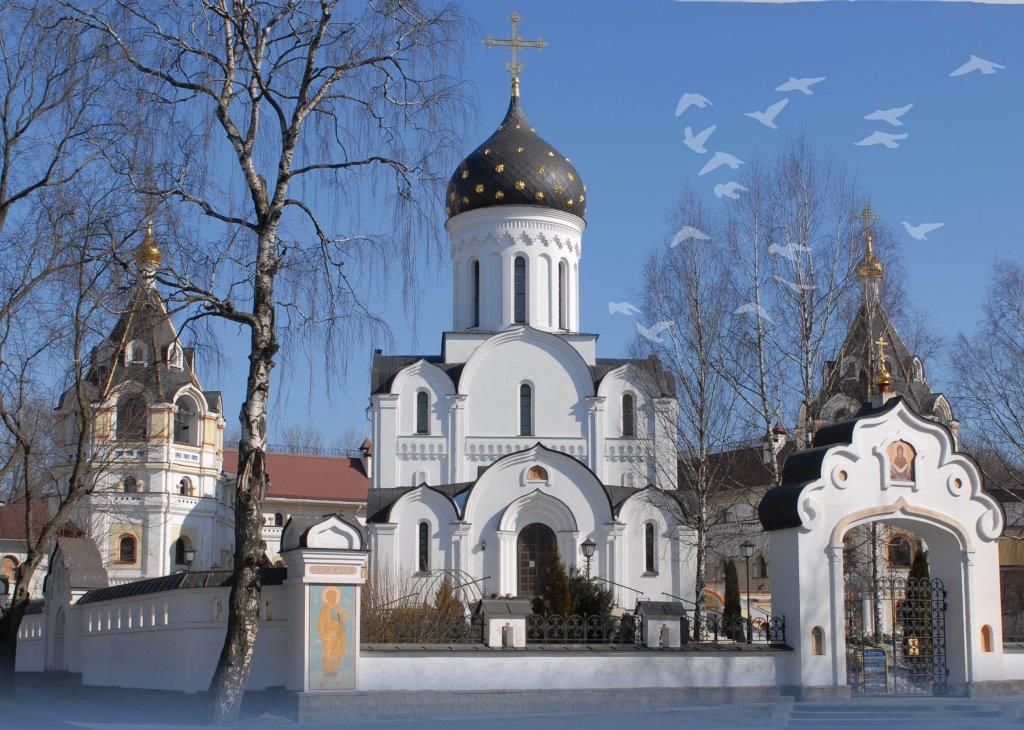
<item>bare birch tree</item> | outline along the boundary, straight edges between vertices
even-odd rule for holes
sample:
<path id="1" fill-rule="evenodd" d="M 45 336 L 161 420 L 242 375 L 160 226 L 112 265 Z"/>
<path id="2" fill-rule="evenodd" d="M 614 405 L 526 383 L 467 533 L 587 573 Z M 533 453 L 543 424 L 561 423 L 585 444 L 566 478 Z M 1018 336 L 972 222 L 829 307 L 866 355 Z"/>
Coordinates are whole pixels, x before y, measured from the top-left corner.
<path id="1" fill-rule="evenodd" d="M 669 432 L 676 436 L 678 458 L 668 467 L 679 471 L 667 481 L 677 483 L 685 505 L 678 514 L 683 524 L 694 530 L 695 573 L 694 626 L 703 626 L 707 559 L 711 529 L 722 522 L 724 507 L 722 488 L 728 468 L 727 459 L 715 458 L 737 440 L 737 393 L 722 374 L 730 345 L 728 338 L 733 310 L 729 296 L 723 296 L 723 282 L 728 279 L 728 253 L 720 241 L 721 235 L 706 209 L 697 201 L 692 191 L 686 191 L 668 218 L 672 233 L 690 225 L 710 236 L 710 240 L 690 240 L 656 251 L 646 261 L 643 278 L 644 331 L 637 340 L 637 350 L 657 355 L 666 371 L 675 379 L 679 402 L 677 422 L 669 425 Z"/>
<path id="2" fill-rule="evenodd" d="M 140 190 L 193 215 L 196 244 L 178 257 L 178 266 L 161 272 L 161 282 L 178 290 L 205 315 L 223 318 L 246 329 L 251 337 L 248 371 L 240 416 L 239 467 L 236 481 L 234 571 L 225 641 L 211 687 L 216 720 L 237 719 L 255 645 L 260 592 L 261 506 L 268 484 L 266 456 L 272 373 L 285 336 L 330 367 L 347 357 L 333 350 L 374 320 L 353 286 L 361 250 L 402 264 L 408 285 L 416 257 L 437 232 L 440 184 L 451 160 L 461 86 L 447 73 L 461 56 L 460 33 L 465 23 L 456 7 L 403 0 L 351 3 L 328 0 L 208 0 L 200 4 L 173 0 L 110 0 L 94 11 L 68 6 L 82 24 L 109 39 L 133 73 L 146 124 L 156 132 L 146 145 L 127 146 L 115 161 Z M 385 234 L 365 235 L 360 220 L 375 216 Z"/>

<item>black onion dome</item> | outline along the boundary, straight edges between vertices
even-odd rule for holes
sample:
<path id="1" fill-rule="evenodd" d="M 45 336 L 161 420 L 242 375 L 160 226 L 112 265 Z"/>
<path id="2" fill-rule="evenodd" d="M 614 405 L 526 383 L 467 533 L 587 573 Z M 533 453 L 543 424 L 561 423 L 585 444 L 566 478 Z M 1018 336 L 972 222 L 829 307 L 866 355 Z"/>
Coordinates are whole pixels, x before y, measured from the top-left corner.
<path id="1" fill-rule="evenodd" d="M 509 107 L 503 121 L 489 138 L 461 162 L 449 182 L 445 208 L 448 217 L 479 208 L 506 205 L 529 205 L 551 208 L 583 217 L 585 213 L 586 187 L 570 161 L 539 136 L 526 118 L 521 106 L 518 90 L 515 85 Z"/>

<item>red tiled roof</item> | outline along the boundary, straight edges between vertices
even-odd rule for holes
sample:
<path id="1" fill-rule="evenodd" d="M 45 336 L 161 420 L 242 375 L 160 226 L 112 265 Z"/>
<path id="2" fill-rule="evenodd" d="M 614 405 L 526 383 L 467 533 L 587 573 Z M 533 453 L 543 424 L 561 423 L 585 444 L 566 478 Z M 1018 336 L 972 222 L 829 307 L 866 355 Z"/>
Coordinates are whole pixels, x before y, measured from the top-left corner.
<path id="1" fill-rule="evenodd" d="M 352 502 L 366 502 L 371 479 L 364 472 L 361 460 L 357 458 L 271 452 L 267 456 L 267 469 L 271 478 L 271 484 L 267 497 L 279 499 L 299 499 Z M 225 449 L 223 453 L 223 472 L 230 474 L 237 473 L 238 451 Z"/>
<path id="2" fill-rule="evenodd" d="M 0 539 L 25 540 L 25 508 L 23 503 L 19 501 L 0 506 Z M 44 504 L 35 504 L 33 517 L 35 536 L 48 521 L 49 514 Z"/>

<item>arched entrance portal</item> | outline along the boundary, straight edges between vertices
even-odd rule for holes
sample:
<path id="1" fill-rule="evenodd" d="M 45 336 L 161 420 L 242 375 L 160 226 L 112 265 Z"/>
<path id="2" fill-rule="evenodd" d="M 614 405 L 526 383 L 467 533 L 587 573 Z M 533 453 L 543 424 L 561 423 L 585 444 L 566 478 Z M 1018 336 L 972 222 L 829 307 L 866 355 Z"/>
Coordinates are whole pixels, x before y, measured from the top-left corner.
<path id="1" fill-rule="evenodd" d="M 526 526 L 519 534 L 517 541 L 517 595 L 521 597 L 532 597 L 541 594 L 546 583 L 549 563 L 553 559 L 558 559 L 557 545 L 555 532 L 545 524 L 533 523 Z"/>

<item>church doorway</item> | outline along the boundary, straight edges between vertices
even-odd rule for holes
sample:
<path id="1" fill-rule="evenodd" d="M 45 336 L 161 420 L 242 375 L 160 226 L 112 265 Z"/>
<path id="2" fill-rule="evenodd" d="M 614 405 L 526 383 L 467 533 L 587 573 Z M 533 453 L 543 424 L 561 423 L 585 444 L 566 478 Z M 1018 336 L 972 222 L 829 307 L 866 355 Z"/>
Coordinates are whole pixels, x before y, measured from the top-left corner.
<path id="1" fill-rule="evenodd" d="M 556 536 L 552 528 L 540 523 L 532 523 L 523 528 L 517 539 L 517 595 L 521 597 L 533 597 L 541 594 L 546 583 L 549 563 L 553 559 L 558 559 Z"/>

